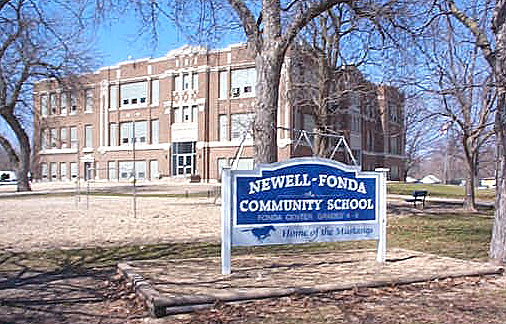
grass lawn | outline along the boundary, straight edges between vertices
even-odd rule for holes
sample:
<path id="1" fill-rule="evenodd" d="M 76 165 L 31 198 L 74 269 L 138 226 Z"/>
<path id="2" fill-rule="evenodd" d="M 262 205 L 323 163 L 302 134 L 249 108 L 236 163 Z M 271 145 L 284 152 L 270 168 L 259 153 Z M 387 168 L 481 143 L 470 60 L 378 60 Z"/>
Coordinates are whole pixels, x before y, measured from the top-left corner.
<path id="1" fill-rule="evenodd" d="M 389 194 L 411 195 L 412 191 L 417 190 L 427 190 L 430 196 L 438 197 L 459 198 L 463 199 L 465 195 L 465 188 L 462 186 L 451 185 L 433 184 L 410 184 L 404 183 L 392 182 L 387 184 L 387 189 Z M 495 189 L 481 189 L 476 191 L 476 195 L 477 199 L 486 200 L 491 200 L 495 199 Z"/>

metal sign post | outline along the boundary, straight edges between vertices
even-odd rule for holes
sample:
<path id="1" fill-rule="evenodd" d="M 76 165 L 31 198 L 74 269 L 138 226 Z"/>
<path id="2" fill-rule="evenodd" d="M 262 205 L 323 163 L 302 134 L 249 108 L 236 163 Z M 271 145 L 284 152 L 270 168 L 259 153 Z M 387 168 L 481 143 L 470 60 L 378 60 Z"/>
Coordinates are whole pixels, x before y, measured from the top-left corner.
<path id="1" fill-rule="evenodd" d="M 254 170 L 236 170 L 224 169 L 222 175 L 222 275 L 231 274 L 231 246 L 244 246 L 278 244 L 293 244 L 317 242 L 329 242 L 359 240 L 377 240 L 377 261 L 381 263 L 385 261 L 386 255 L 386 174 L 382 172 L 362 172 L 355 166 L 345 165 L 333 160 L 317 158 L 297 158 L 282 162 L 259 166 Z"/>

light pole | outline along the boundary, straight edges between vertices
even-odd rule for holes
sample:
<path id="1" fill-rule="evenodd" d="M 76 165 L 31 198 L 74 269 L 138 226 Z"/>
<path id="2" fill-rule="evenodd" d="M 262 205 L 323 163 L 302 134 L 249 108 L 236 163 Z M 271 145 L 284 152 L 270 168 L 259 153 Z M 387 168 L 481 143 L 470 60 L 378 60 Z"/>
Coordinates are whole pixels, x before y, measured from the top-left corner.
<path id="1" fill-rule="evenodd" d="M 133 114 L 132 125 L 132 139 L 133 161 L 132 171 L 133 175 L 133 208 L 134 218 L 136 218 L 137 214 L 136 193 L 136 138 L 135 129 L 136 117 L 140 115 L 138 112 Z"/>

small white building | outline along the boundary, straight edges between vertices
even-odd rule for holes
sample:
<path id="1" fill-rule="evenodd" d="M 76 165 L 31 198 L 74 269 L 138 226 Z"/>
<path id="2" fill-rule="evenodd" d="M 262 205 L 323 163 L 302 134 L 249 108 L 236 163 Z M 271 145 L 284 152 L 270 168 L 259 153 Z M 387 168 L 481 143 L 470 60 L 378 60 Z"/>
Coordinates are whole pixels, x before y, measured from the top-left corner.
<path id="1" fill-rule="evenodd" d="M 434 184 L 441 183 L 441 180 L 435 176 L 431 174 L 424 177 L 420 180 L 421 183 L 428 184 Z"/>

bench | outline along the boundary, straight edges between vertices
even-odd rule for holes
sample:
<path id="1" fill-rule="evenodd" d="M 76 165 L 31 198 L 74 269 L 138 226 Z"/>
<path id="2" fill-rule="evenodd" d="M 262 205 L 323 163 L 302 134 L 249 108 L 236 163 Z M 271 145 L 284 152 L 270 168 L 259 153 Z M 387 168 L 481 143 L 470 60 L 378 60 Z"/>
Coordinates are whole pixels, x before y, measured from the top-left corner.
<path id="1" fill-rule="evenodd" d="M 407 202 L 413 202 L 415 209 L 416 207 L 416 203 L 418 202 L 422 202 L 422 208 L 426 207 L 425 206 L 425 201 L 427 194 L 428 196 L 428 191 L 426 190 L 416 190 L 412 192 L 412 194 L 413 198 L 406 199 Z"/>

